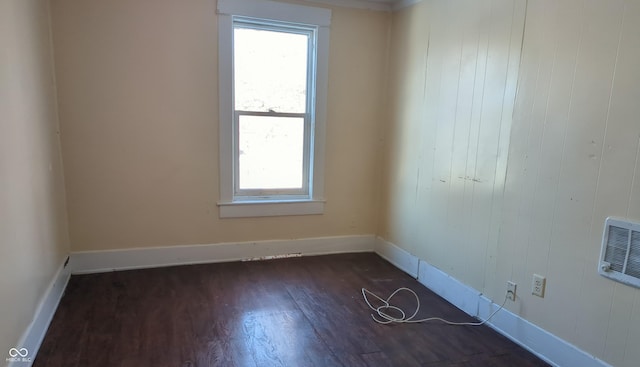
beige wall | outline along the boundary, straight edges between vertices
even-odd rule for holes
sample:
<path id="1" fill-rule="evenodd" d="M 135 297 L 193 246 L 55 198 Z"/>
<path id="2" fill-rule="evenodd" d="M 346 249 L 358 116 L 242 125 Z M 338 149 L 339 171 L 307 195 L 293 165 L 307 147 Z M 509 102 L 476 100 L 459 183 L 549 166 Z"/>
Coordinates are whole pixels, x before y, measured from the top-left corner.
<path id="1" fill-rule="evenodd" d="M 237 219 L 218 219 L 217 203 L 219 196 L 218 167 L 217 21 L 215 0 L 121 0 L 109 1 L 51 0 L 65 175 L 67 185 L 71 243 L 74 251 L 157 246 L 375 233 L 377 184 L 380 172 L 376 162 L 381 117 L 387 34 L 389 18 L 388 13 L 334 7 L 331 33 L 329 95 L 328 102 L 325 215 Z"/>
<path id="2" fill-rule="evenodd" d="M 20 337 L 32 320 L 40 299 L 49 285 L 54 275 L 68 254 L 68 244 L 63 180 L 59 146 L 50 37 L 49 14 L 47 0 L 2 0 L 0 4 L 0 237 L 0 336 L 0 364 L 5 364 L 4 359 L 9 348 L 16 347 Z"/>
<path id="3" fill-rule="evenodd" d="M 383 190 L 384 215 L 380 234 L 499 302 L 503 298 L 506 280 L 513 280 L 519 285 L 517 304 L 507 304 L 510 310 L 584 350 L 616 366 L 636 366 L 640 356 L 640 290 L 599 277 L 596 267 L 605 216 L 618 216 L 640 221 L 639 113 L 640 79 L 640 7 L 637 1 L 595 1 L 567 0 L 529 1 L 519 74 L 515 74 L 518 57 L 524 0 L 464 1 L 432 0 L 394 14 L 392 35 L 390 139 L 386 142 L 389 155 Z M 547 276 L 547 292 L 544 299 L 529 295 L 532 273 Z M 519 92 L 513 99 L 514 76 Z"/>

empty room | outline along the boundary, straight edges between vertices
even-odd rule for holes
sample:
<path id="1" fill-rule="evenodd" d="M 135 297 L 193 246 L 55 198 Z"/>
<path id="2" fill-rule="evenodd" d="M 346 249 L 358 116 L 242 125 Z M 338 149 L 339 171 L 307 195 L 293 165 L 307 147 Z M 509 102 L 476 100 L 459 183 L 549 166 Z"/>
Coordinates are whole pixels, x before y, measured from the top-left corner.
<path id="1" fill-rule="evenodd" d="M 211 366 L 498 366 L 639 367 L 640 360 L 640 2 L 631 0 L 0 0 L 0 364 L 8 367 Z"/>

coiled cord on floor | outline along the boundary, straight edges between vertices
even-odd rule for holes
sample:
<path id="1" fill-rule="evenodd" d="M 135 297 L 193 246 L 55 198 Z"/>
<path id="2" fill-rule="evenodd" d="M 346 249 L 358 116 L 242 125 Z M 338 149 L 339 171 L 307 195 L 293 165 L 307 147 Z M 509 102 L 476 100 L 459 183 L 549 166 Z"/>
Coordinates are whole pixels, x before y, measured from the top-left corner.
<path id="1" fill-rule="evenodd" d="M 433 321 L 439 321 L 449 325 L 453 325 L 460 326 L 464 325 L 471 326 L 479 326 L 483 325 L 487 322 L 499 311 L 505 306 L 509 293 L 505 294 L 505 298 L 501 306 L 496 310 L 486 319 L 480 322 L 453 322 L 437 317 L 432 317 L 421 319 L 413 319 L 418 314 L 420 307 L 420 300 L 417 294 L 412 290 L 405 287 L 401 287 L 396 290 L 386 299 L 384 299 L 362 287 L 362 295 L 369 308 L 375 312 L 378 317 L 373 314 L 370 315 L 374 321 L 380 324 L 403 323 L 419 323 Z M 415 310 L 411 315 L 407 317 L 407 313 L 399 307 L 391 304 L 390 302 L 393 297 L 401 291 L 406 291 L 412 293 L 416 300 L 416 306 Z M 383 303 L 380 307 L 375 307 L 371 304 L 367 295 L 372 296 Z M 388 314 L 390 310 L 399 314 L 401 317 L 395 317 Z"/>

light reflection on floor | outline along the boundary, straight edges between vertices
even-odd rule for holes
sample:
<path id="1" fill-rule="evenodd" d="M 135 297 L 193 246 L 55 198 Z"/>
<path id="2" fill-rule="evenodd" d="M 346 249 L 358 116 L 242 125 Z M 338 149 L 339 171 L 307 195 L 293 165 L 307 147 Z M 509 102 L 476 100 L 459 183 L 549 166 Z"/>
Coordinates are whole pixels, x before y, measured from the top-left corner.
<path id="1" fill-rule="evenodd" d="M 288 311 L 266 310 L 264 311 L 253 311 L 242 314 L 238 321 L 239 330 L 242 330 L 242 344 L 246 352 L 245 355 L 254 358 L 245 365 L 272 366 L 290 366 L 292 362 L 304 360 L 305 349 L 307 342 L 304 337 L 298 336 L 298 331 L 306 328 L 308 324 L 304 319 L 304 315 L 299 311 L 292 310 Z"/>

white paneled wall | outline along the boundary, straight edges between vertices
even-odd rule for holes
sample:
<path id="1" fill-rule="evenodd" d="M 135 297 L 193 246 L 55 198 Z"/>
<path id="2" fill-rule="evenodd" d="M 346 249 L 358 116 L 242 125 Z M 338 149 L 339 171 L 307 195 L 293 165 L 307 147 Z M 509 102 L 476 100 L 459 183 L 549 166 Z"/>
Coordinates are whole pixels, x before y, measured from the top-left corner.
<path id="1" fill-rule="evenodd" d="M 638 103 L 640 74 L 636 66 L 640 64 L 640 8 L 635 1 L 564 1 L 529 1 L 516 109 L 513 131 L 498 253 L 498 279 L 507 277 L 528 286 L 533 273 L 546 274 L 548 281 L 547 296 L 542 299 L 525 294 L 520 311 L 524 317 L 596 356 L 616 366 L 636 366 L 640 357 L 637 340 L 630 337 L 639 330 L 637 290 L 600 277 L 596 270 L 604 219 L 610 215 L 640 220 L 639 206 L 632 206 L 637 165 L 640 130 Z M 497 281 L 492 292 L 498 294 L 501 284 Z"/>
<path id="2" fill-rule="evenodd" d="M 604 278 L 596 273 L 604 219 L 609 215 L 640 221 L 640 2 L 633 0 L 506 0 L 466 1 L 427 0 L 394 14 L 391 38 L 389 133 L 386 140 L 389 157 L 383 194 L 382 236 L 497 301 L 502 299 L 507 279 L 517 282 L 519 301 L 508 305 L 511 311 L 614 366 L 637 366 L 640 359 L 640 291 Z M 531 276 L 536 272 L 548 278 L 545 299 L 530 295 Z"/>
<path id="3" fill-rule="evenodd" d="M 390 127 L 387 139 L 389 157 L 387 179 L 383 195 L 386 217 L 383 221 L 383 236 L 404 247 L 411 252 L 465 281 L 475 289 L 483 289 L 488 265 L 494 268 L 500 218 L 500 205 L 507 163 L 507 155 L 525 12 L 524 0 L 466 1 L 438 1 L 423 2 L 395 14 L 392 26 L 390 76 Z"/>

